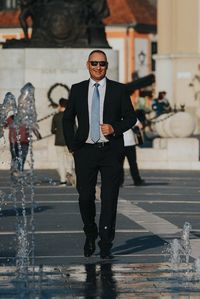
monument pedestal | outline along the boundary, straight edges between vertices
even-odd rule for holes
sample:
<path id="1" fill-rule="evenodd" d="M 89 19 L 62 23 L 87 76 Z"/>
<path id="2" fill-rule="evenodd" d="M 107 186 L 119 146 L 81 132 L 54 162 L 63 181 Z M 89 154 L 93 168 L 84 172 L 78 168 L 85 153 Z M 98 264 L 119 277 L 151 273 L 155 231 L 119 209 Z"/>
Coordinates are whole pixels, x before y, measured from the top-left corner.
<path id="1" fill-rule="evenodd" d="M 153 142 L 153 148 L 137 148 L 137 152 L 138 162 L 139 169 L 160 169 L 193 170 L 200 170 L 199 153 L 199 143 L 198 139 L 194 138 L 156 138 Z"/>
<path id="2" fill-rule="evenodd" d="M 57 83 L 65 85 L 70 89 L 72 84 L 90 78 L 86 67 L 86 63 L 89 54 L 93 49 L 56 48 L 46 49 L 35 49 L 27 48 L 23 49 L 0 49 L 0 103 L 2 103 L 6 92 L 12 92 L 17 99 L 21 88 L 29 81 L 35 88 L 35 94 L 36 108 L 38 116 L 37 120 L 43 120 L 39 122 L 39 129 L 41 134 L 44 139 L 34 142 L 34 152 L 35 168 L 56 168 L 57 164 L 57 159 L 54 144 L 54 136 L 51 136 L 51 126 L 52 116 L 57 110 L 52 107 L 47 95 L 50 88 Z M 108 78 L 114 80 L 118 80 L 118 52 L 114 50 L 106 48 L 102 49 L 106 54 L 109 62 L 109 66 L 107 74 Z M 9 169 L 10 156 L 8 140 L 6 136 L 5 141 L 0 140 L 0 149 L 1 153 L 0 160 L 0 169 Z M 68 98 L 68 93 L 65 88 L 60 87 L 52 91 L 52 97 L 57 104 L 61 97 Z"/>

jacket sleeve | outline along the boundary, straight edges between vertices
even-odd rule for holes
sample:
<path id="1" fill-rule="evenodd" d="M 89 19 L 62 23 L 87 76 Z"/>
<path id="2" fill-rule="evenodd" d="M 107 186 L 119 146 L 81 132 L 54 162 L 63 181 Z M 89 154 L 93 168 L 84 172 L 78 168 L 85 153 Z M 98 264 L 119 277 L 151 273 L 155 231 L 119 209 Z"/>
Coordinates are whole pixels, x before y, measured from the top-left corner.
<path id="1" fill-rule="evenodd" d="M 56 133 L 55 118 L 55 115 L 54 115 L 52 120 L 51 129 L 51 133 L 54 134 Z"/>
<path id="2" fill-rule="evenodd" d="M 75 110 L 75 96 L 74 87 L 72 84 L 71 90 L 69 96 L 68 104 L 67 109 L 65 109 L 63 117 L 63 130 L 65 141 L 66 144 L 70 152 L 71 150 L 72 152 L 72 146 L 74 138 L 75 130 L 74 131 L 75 125 L 75 115 L 76 117 Z"/>
<path id="3" fill-rule="evenodd" d="M 130 97 L 127 92 L 125 88 L 125 86 L 123 86 L 121 92 L 121 120 L 119 121 L 113 122 L 112 124 L 114 131 L 114 135 L 116 136 L 121 135 L 126 131 L 132 127 L 134 126 L 137 121 L 137 119 L 136 114 L 131 101 Z"/>

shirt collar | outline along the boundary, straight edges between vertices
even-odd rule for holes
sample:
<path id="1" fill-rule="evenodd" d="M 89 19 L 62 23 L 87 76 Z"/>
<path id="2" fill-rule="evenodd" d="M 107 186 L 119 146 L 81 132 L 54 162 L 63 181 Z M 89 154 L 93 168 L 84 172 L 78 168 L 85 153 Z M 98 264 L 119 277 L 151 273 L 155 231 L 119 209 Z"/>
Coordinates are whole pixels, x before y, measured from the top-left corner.
<path id="1" fill-rule="evenodd" d="M 103 78 L 103 79 L 99 81 L 98 84 L 102 87 L 104 87 L 106 83 L 106 77 Z M 90 82 L 91 86 L 94 86 L 95 83 L 98 83 L 95 81 L 91 78 L 90 77 Z"/>

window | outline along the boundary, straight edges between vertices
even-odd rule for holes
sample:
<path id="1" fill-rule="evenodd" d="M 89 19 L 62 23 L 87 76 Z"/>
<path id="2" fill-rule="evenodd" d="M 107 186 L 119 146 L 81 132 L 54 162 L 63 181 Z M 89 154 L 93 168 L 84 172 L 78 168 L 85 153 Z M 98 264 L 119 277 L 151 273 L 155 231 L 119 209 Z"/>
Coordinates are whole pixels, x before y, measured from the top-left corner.
<path id="1" fill-rule="evenodd" d="M 0 3 L 0 10 L 12 10 L 17 8 L 17 2 L 19 1 L 15 0 L 1 0 Z"/>

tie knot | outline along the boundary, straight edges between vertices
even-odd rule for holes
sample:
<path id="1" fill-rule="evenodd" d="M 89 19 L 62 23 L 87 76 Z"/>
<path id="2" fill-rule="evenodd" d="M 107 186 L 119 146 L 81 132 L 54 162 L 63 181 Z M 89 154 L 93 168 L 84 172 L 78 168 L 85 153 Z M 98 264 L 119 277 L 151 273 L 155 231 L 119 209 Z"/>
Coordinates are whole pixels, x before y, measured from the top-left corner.
<path id="1" fill-rule="evenodd" d="M 94 85 L 97 89 L 100 85 L 99 83 L 95 83 Z"/>

